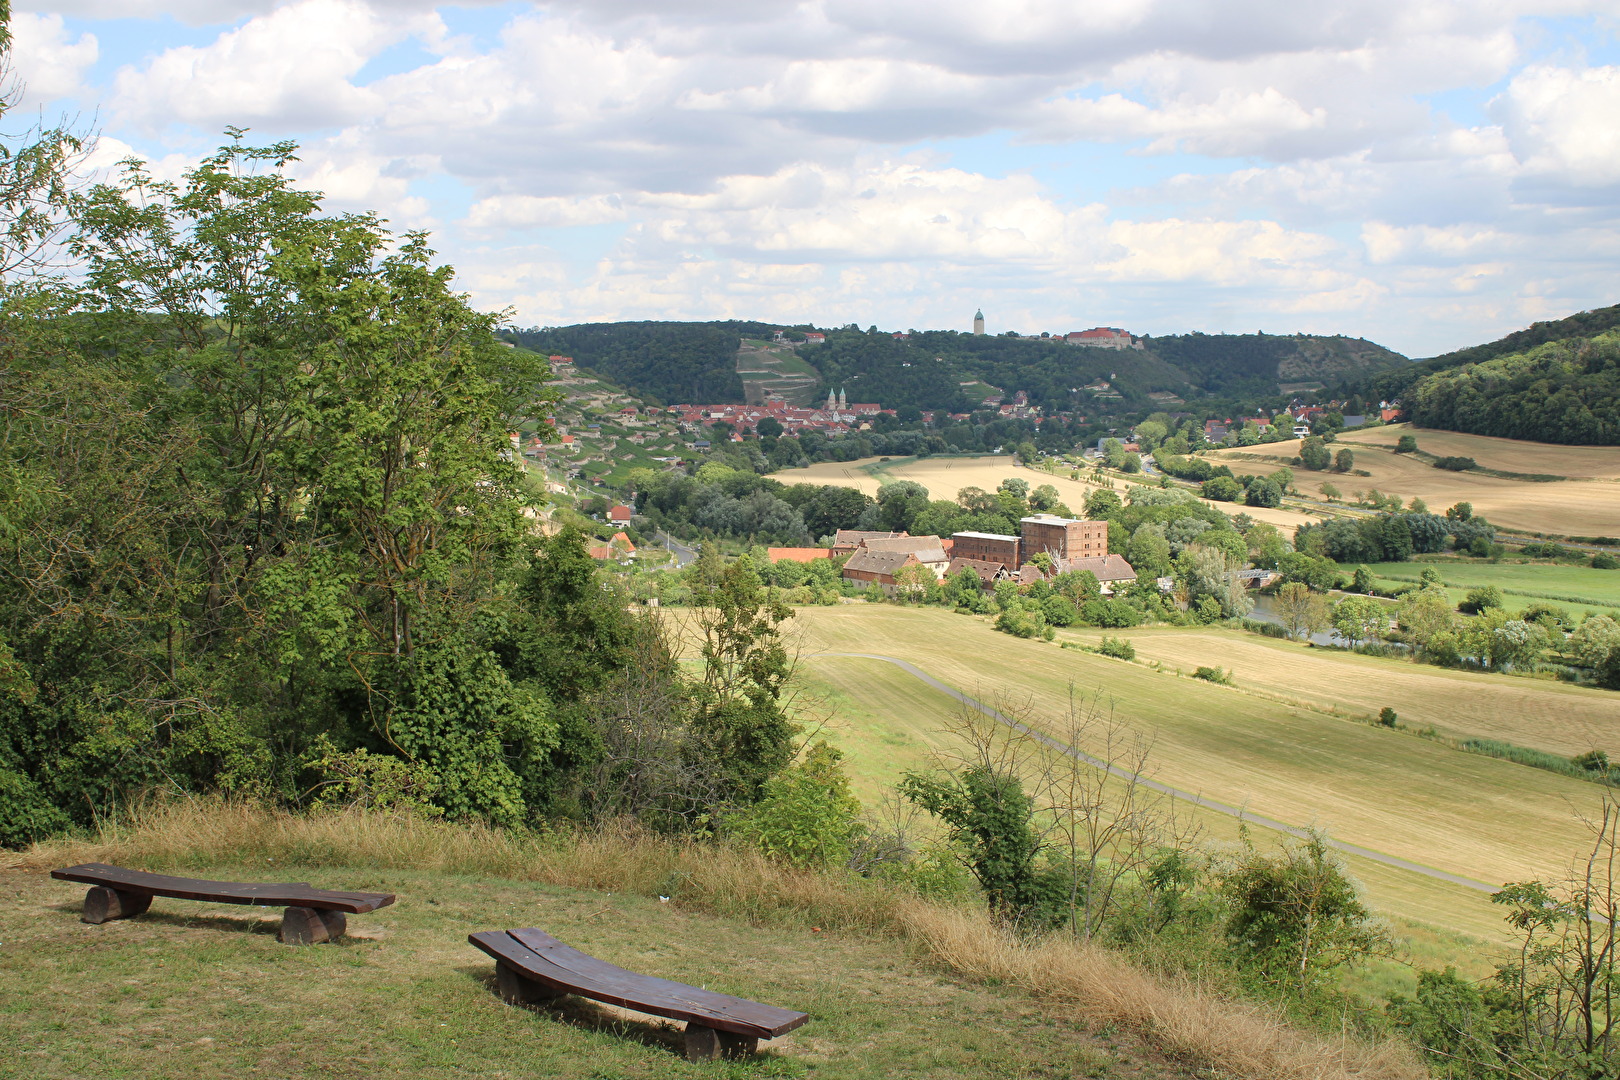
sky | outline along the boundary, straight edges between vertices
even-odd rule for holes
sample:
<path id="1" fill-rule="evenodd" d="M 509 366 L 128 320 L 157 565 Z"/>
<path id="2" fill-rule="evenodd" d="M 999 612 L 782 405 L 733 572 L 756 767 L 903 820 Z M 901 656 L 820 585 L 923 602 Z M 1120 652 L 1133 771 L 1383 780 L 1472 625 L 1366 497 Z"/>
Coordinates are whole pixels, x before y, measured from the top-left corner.
<path id="1" fill-rule="evenodd" d="M 1294 332 L 1360 335 L 1416 358 L 1492 339 L 1533 321 L 1620 302 L 1620 0 L 802 0 L 595 0 L 553 3 L 410 0 L 14 0 L 14 64 L 29 115 L 68 116 L 100 136 L 91 167 L 142 157 L 158 175 L 177 178 L 237 125 L 251 142 L 298 141 L 297 181 L 325 193 L 332 211 L 377 210 L 399 231 L 424 229 L 474 302 L 526 327 L 627 319 L 751 318 L 769 322 L 967 330 L 980 307 L 990 332 L 1055 333 L 1109 324 L 1140 334 Z"/>

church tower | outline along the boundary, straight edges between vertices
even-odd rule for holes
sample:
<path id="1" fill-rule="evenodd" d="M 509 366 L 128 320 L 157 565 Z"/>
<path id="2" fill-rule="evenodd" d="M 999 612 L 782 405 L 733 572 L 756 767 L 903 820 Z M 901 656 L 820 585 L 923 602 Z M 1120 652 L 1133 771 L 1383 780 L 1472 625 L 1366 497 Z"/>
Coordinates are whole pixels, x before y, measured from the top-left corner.
<path id="1" fill-rule="evenodd" d="M 985 321 L 982 309 L 978 309 L 974 317 L 973 330 L 974 335 L 985 335 Z"/>
<path id="2" fill-rule="evenodd" d="M 838 400 L 837 402 L 839 411 L 847 411 L 847 403 L 845 391 L 841 388 L 838 395 Z"/>
<path id="3" fill-rule="evenodd" d="M 825 408 L 825 411 L 832 412 L 836 410 L 837 402 L 835 392 L 830 386 Z"/>

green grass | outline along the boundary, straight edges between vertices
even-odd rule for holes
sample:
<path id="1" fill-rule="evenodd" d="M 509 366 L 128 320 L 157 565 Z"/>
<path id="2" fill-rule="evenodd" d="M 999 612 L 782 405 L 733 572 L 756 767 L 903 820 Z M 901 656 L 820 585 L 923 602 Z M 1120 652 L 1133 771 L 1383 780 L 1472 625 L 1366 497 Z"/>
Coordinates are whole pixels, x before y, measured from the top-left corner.
<path id="1" fill-rule="evenodd" d="M 708 917 L 629 893 L 609 894 L 464 875 L 319 866 L 237 864 L 186 868 L 186 872 L 227 879 L 297 878 L 326 885 L 397 892 L 400 902 L 372 915 L 350 917 L 351 937 L 338 944 L 301 948 L 280 945 L 274 936 L 278 912 L 158 898 L 147 916 L 90 927 L 77 919 L 84 888 L 13 870 L 0 875 L 7 901 L 0 909 L 0 1077 L 51 1080 L 81 1077 L 199 1079 L 243 1075 L 338 1078 L 478 1076 L 511 1078 L 818 1077 L 882 1080 L 892 1077 L 1169 1077 L 1190 1075 L 1129 1035 L 1096 1034 L 1015 989 L 952 980 L 889 940 Z M 696 1065 L 684 1061 L 676 1025 L 572 997 L 542 1008 L 504 1006 L 493 992 L 493 962 L 464 940 L 474 930 L 538 925 L 578 948 L 631 969 L 807 1011 L 812 1021 L 749 1062 Z"/>
<path id="2" fill-rule="evenodd" d="M 1620 608 L 1620 571 L 1564 564 L 1478 561 L 1459 559 L 1370 564 L 1369 568 L 1375 576 L 1389 583 L 1407 584 L 1419 582 L 1424 568 L 1433 567 L 1448 587 L 1465 592 L 1470 588 L 1491 585 L 1501 588 L 1505 594 L 1523 600 L 1510 606 L 1517 611 L 1537 600 L 1596 608 Z"/>

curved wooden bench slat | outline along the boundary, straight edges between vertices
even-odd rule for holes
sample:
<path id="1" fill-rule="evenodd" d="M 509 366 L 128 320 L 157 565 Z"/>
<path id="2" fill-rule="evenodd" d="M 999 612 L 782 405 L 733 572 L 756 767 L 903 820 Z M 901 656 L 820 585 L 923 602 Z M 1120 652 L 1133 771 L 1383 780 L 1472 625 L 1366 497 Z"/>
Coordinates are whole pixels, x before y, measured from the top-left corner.
<path id="1" fill-rule="evenodd" d="M 560 992 L 578 995 L 643 1012 L 753 1038 L 775 1038 L 808 1022 L 807 1014 L 632 972 L 578 951 L 537 929 L 470 933 L 468 942 L 532 980 Z"/>
<path id="2" fill-rule="evenodd" d="M 210 902 L 282 907 L 301 907 L 355 914 L 368 913 L 395 902 L 394 894 L 338 891 L 319 889 L 307 883 L 236 883 L 176 877 L 149 873 L 101 863 L 90 863 L 50 872 L 54 879 L 85 883 L 143 895 L 157 895 Z"/>

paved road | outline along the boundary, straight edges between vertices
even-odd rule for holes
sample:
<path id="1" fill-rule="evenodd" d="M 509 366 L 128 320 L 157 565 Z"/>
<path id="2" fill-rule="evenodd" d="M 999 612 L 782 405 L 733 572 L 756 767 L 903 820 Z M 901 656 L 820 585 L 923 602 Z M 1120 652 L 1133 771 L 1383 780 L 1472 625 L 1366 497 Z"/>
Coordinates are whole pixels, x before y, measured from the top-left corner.
<path id="1" fill-rule="evenodd" d="M 698 553 L 695 549 L 685 546 L 660 530 L 655 537 L 675 556 L 678 567 L 685 567 L 697 559 Z"/>
<path id="2" fill-rule="evenodd" d="M 1307 837 L 1308 830 L 1157 782 L 1104 762 L 1008 717 L 999 711 L 937 680 L 907 661 L 883 655 L 862 653 L 828 652 L 810 656 L 862 658 L 893 664 L 940 692 L 1053 749 L 1128 780 L 1134 777 L 1145 787 L 1227 816 L 1298 837 Z M 1357 845 L 1328 838 L 1326 844 L 1339 851 L 1441 881 L 1486 893 L 1495 893 L 1500 887 L 1416 863 Z"/>

